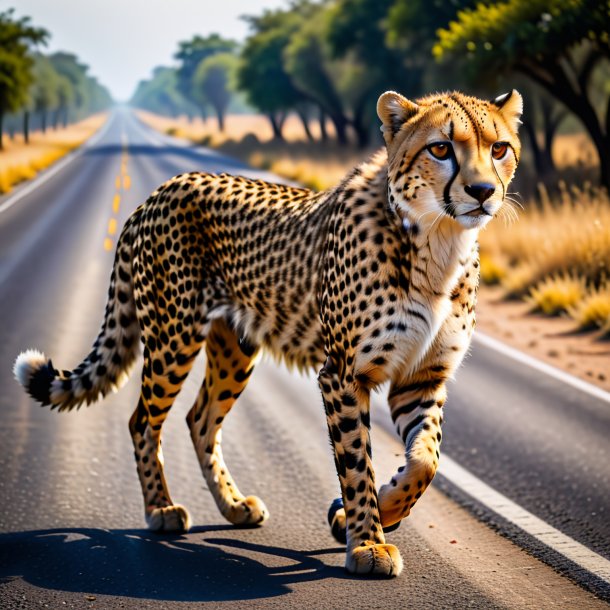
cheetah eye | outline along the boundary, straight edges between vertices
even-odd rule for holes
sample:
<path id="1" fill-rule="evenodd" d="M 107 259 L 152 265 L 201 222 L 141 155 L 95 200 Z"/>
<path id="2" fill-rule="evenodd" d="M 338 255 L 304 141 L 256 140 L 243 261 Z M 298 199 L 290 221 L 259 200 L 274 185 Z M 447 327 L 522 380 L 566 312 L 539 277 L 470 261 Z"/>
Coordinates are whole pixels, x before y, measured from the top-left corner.
<path id="1" fill-rule="evenodd" d="M 508 149 L 508 144 L 505 142 L 497 142 L 492 145 L 492 155 L 494 159 L 499 160 L 505 156 Z"/>
<path id="2" fill-rule="evenodd" d="M 432 156 L 440 160 L 444 160 L 448 159 L 451 155 L 452 149 L 451 144 L 444 142 L 439 142 L 428 145 L 428 149 Z"/>

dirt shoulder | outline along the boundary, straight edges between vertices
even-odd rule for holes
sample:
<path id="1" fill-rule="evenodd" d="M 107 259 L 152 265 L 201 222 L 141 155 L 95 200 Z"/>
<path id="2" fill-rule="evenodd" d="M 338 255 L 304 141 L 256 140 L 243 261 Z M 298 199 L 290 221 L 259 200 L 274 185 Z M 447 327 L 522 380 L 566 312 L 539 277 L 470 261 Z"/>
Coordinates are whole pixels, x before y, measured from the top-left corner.
<path id="1" fill-rule="evenodd" d="M 561 317 L 551 318 L 530 313 L 531 306 L 523 302 L 502 300 L 502 291 L 498 288 L 482 286 L 479 293 L 477 308 L 477 329 L 503 342 L 584 380 L 610 391 L 610 340 L 604 338 L 601 332 L 588 332 L 578 331 L 573 320 Z"/>

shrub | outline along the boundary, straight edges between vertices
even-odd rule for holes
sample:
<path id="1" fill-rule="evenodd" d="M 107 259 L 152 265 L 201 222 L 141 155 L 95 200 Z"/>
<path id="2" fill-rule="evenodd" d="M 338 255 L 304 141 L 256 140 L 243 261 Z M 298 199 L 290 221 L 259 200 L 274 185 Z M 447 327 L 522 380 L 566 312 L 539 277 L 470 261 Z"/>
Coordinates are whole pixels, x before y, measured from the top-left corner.
<path id="1" fill-rule="evenodd" d="M 535 287 L 531 288 L 527 301 L 532 304 L 535 311 L 539 311 L 548 315 L 557 315 L 567 311 L 578 304 L 583 298 L 586 292 L 586 287 L 584 279 L 572 276 L 568 274 L 557 274 L 548 277 L 538 283 Z"/>

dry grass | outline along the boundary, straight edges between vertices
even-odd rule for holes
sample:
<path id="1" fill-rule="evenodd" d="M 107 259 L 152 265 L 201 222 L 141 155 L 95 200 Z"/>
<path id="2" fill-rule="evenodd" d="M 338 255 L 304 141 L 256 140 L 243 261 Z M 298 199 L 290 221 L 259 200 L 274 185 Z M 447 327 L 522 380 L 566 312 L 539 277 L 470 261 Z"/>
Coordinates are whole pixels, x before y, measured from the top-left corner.
<path id="1" fill-rule="evenodd" d="M 578 324 L 583 329 L 601 328 L 610 334 L 610 281 L 604 281 L 599 287 L 591 289 L 583 299 L 568 308 L 568 313 Z"/>
<path id="2" fill-rule="evenodd" d="M 260 143 L 273 140 L 272 126 L 264 115 L 227 115 L 225 122 L 225 132 L 219 132 L 216 118 L 210 117 L 205 122 L 199 117 L 189 120 L 186 116 L 174 117 L 166 117 L 138 109 L 137 115 L 145 123 L 160 132 L 216 147 L 227 141 L 239 141 L 250 135 L 254 135 Z M 283 134 L 287 142 L 294 142 L 306 140 L 306 136 L 301 122 L 296 115 L 292 114 L 287 117 L 283 130 Z M 309 125 L 314 138 L 319 139 L 320 132 L 318 123 L 313 120 Z M 331 137 L 334 133 L 332 126 L 329 122 L 326 127 Z"/>
<path id="3" fill-rule="evenodd" d="M 535 286 L 530 289 L 530 293 L 526 300 L 532 305 L 534 310 L 551 316 L 560 314 L 567 311 L 576 306 L 581 302 L 586 293 L 586 284 L 583 278 L 575 277 L 568 274 L 557 274 L 544 279 Z"/>
<path id="4" fill-rule="evenodd" d="M 306 140 L 304 130 L 298 117 L 291 115 L 287 118 L 283 132 L 286 141 L 274 140 L 269 121 L 262 115 L 229 115 L 226 120 L 225 133 L 218 132 L 215 119 L 208 119 L 205 123 L 198 118 L 190 122 L 185 117 L 173 118 L 163 117 L 144 111 L 138 111 L 139 118 L 148 125 L 166 134 L 185 138 L 202 145 L 211 146 L 231 156 L 241 159 L 254 167 L 267 170 L 316 190 L 323 190 L 337 184 L 349 170 L 365 158 L 370 152 L 357 151 L 350 147 L 340 147 L 335 143 L 333 127 L 328 123 L 327 130 L 330 140 L 326 142 L 310 142 Z M 314 137 L 319 140 L 320 132 L 318 122 L 311 122 L 310 128 Z"/>
<path id="5" fill-rule="evenodd" d="M 63 156 L 80 145 L 101 127 L 106 118 L 106 114 L 98 114 L 76 124 L 56 130 L 47 130 L 46 134 L 37 131 L 32 133 L 30 137 L 30 143 L 26 144 L 21 136 L 17 136 L 13 139 L 5 138 L 5 149 L 0 152 L 0 193 L 8 193 L 15 185 L 32 178 L 40 171 L 46 168 Z"/>
<path id="6" fill-rule="evenodd" d="M 567 311 L 581 325 L 588 325 L 580 321 L 586 319 L 601 327 L 602 317 L 588 316 L 578 307 L 595 294 L 594 304 L 606 299 L 610 308 L 609 290 L 600 288 L 606 285 L 605 278 L 610 276 L 610 200 L 606 193 L 589 188 L 568 190 L 564 185 L 557 200 L 552 201 L 542 192 L 542 204 L 528 204 L 516 223 L 506 226 L 498 222 L 493 223 L 480 235 L 482 257 L 492 260 L 494 265 L 505 270 L 499 280 L 509 297 L 525 297 L 534 301 L 543 312 L 555 314 L 559 311 Z"/>

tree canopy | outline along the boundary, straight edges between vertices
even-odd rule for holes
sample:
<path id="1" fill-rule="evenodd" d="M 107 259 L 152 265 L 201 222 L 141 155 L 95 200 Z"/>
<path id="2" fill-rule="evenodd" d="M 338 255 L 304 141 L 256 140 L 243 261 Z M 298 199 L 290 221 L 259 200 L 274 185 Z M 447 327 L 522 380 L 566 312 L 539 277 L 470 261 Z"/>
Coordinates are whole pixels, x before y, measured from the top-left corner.
<path id="1" fill-rule="evenodd" d="M 601 62 L 610 60 L 610 38 L 607 30 L 610 17 L 610 1 L 591 0 L 506 0 L 490 4 L 478 4 L 476 8 L 459 11 L 456 19 L 438 32 L 438 40 L 433 49 L 434 55 L 438 58 L 465 56 L 475 69 L 496 71 L 504 73 L 513 70 L 523 73 L 541 86 L 573 112 L 583 123 L 596 146 L 601 164 L 601 182 L 610 187 L 610 101 L 607 96 L 600 109 L 596 109 L 590 88 L 593 72 Z"/>

